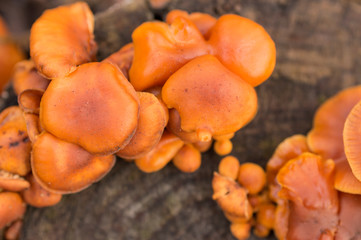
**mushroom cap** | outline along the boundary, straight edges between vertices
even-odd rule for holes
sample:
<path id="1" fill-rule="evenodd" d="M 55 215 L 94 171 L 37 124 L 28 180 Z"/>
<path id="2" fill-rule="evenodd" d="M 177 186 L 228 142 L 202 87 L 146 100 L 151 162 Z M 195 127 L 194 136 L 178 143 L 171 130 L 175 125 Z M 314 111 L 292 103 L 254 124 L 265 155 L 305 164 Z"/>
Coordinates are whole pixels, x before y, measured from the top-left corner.
<path id="1" fill-rule="evenodd" d="M 35 142 L 36 136 L 40 134 L 43 130 L 43 129 L 40 123 L 39 116 L 39 115 L 31 113 L 24 113 L 23 115 L 25 120 L 27 129 L 27 133 L 29 138 L 32 143 Z"/>
<path id="2" fill-rule="evenodd" d="M 336 240 L 349 239 L 360 239 L 361 237 L 360 227 L 361 217 L 361 196 L 357 195 L 344 193 L 339 194 L 340 203 L 339 220 L 339 224 L 336 235 Z"/>
<path id="3" fill-rule="evenodd" d="M 7 225 L 23 217 L 24 214 L 26 210 L 26 206 L 24 202 L 18 193 L 10 192 L 0 192 L 0 229 L 4 228 Z"/>
<path id="4" fill-rule="evenodd" d="M 144 92 L 137 92 L 140 102 L 139 118 L 137 128 L 135 133 L 131 140 L 124 148 L 117 152 L 117 156 L 123 158 L 132 159 L 139 158 L 147 154 L 159 141 L 163 133 L 165 127 L 167 123 L 168 115 L 168 111 L 165 111 L 164 105 L 157 97 L 150 93 Z"/>
<path id="5" fill-rule="evenodd" d="M 14 90 L 17 95 L 18 95 L 25 90 L 32 89 L 43 90 L 45 91 L 50 82 L 49 79 L 45 78 L 38 73 L 34 63 L 32 60 L 24 60 L 22 61 L 17 63 L 14 70 L 13 81 L 12 80 Z"/>
<path id="6" fill-rule="evenodd" d="M 173 163 L 180 171 L 190 173 L 194 172 L 200 168 L 201 164 L 201 154 L 199 150 L 195 148 L 192 144 L 184 144 L 183 146 L 177 153 L 174 157 L 172 161 Z"/>
<path id="7" fill-rule="evenodd" d="M 338 191 L 354 194 L 361 194 L 361 183 L 355 176 L 352 172 L 352 171 L 346 159 L 342 159 L 344 160 L 340 160 L 336 163 L 335 174 L 335 178 L 334 185 L 335 189 L 340 190 Z"/>
<path id="8" fill-rule="evenodd" d="M 218 172 L 222 175 L 230 178 L 234 180 L 236 180 L 238 176 L 240 165 L 238 158 L 237 158 L 233 156 L 227 156 L 223 158 L 222 158 L 219 164 L 218 168 Z"/>
<path id="9" fill-rule="evenodd" d="M 211 31 L 211 35 L 209 41 L 210 45 L 214 48 L 213 52 L 222 63 L 229 69 L 253 86 L 257 86 L 267 79 L 271 74 L 274 68 L 276 60 L 276 50 L 274 42 L 262 26 L 249 19 L 237 15 L 227 14 L 220 17 Z"/>
<path id="10" fill-rule="evenodd" d="M 125 45 L 119 50 L 102 61 L 104 62 L 108 62 L 118 67 L 119 69 L 128 80 L 129 78 L 129 70 L 131 66 L 133 60 L 134 54 L 134 47 L 133 43 L 130 43 Z"/>
<path id="11" fill-rule="evenodd" d="M 55 78 L 63 77 L 75 70 L 77 66 L 83 63 L 89 62 L 94 59 L 97 49 L 93 34 L 94 26 L 94 17 L 88 5 L 84 2 L 78 2 L 73 4 L 59 7 L 53 9 L 47 10 L 36 20 L 31 29 L 30 36 L 30 54 L 35 63 L 36 67 L 41 74 L 50 79 Z"/>
<path id="12" fill-rule="evenodd" d="M 347 118 L 344 126 L 343 135 L 343 139 L 346 157 L 349 164 L 351 168 L 353 173 L 358 180 L 361 181 L 361 100 L 353 108 Z"/>
<path id="13" fill-rule="evenodd" d="M 169 12 L 166 17 L 166 21 L 168 24 L 172 24 L 176 19 L 176 18 L 181 17 L 186 18 L 193 22 L 206 40 L 210 37 L 211 30 L 215 24 L 216 24 L 217 20 L 216 18 L 208 14 L 199 12 L 194 12 L 190 14 L 189 14 L 185 11 L 180 10 L 176 9 Z"/>
<path id="14" fill-rule="evenodd" d="M 166 166 L 174 157 L 184 144 L 184 142 L 174 135 L 167 131 L 164 131 L 162 136 L 160 140 L 156 146 L 143 157 L 136 159 L 135 163 L 140 170 L 144 172 L 154 172 L 159 170 Z"/>
<path id="15" fill-rule="evenodd" d="M 25 202 L 30 205 L 36 207 L 43 207 L 52 206 L 61 201 L 62 195 L 56 193 L 52 193 L 48 191 L 41 187 L 41 185 L 37 182 L 32 174 L 30 174 L 27 178 L 30 183 L 30 188 L 29 188 L 22 192 L 22 195 Z"/>
<path id="16" fill-rule="evenodd" d="M 130 81 L 136 90 L 139 91 L 158 86 L 162 86 L 170 76 L 187 62 L 197 56 L 203 55 L 209 52 L 208 47 L 202 35 L 194 24 L 189 20 L 179 16 L 171 25 L 161 22 L 148 22 L 144 23 L 134 30 L 132 37 L 134 45 L 134 56 L 132 65 L 129 72 Z"/>
<path id="17" fill-rule="evenodd" d="M 30 187 L 30 183 L 28 181 L 16 174 L 14 174 L 1 170 L 0 171 L 0 189 L 6 190 L 7 191 L 18 192 Z"/>
<path id="18" fill-rule="evenodd" d="M 116 152 L 129 143 L 136 129 L 138 122 L 139 104 L 139 100 L 134 89 L 120 71 L 114 65 L 107 63 L 88 63 L 80 66 L 73 72 L 66 77 L 55 79 L 51 82 L 43 96 L 41 101 L 40 112 L 40 120 L 44 129 L 61 139 L 79 145 L 92 154 L 108 155 Z"/>
<path id="19" fill-rule="evenodd" d="M 278 192 L 280 189 L 280 185 L 276 182 L 276 177 L 280 169 L 290 160 L 296 157 L 305 152 L 309 152 L 309 149 L 307 145 L 306 137 L 303 135 L 294 135 L 282 141 L 277 147 L 275 151 L 270 159 L 267 163 L 266 171 L 267 177 L 267 181 L 269 185 L 270 192 L 270 196 L 274 201 L 278 202 L 279 198 L 278 196 Z"/>
<path id="20" fill-rule="evenodd" d="M 25 176 L 30 170 L 30 158 L 31 144 L 28 137 L 26 130 L 26 125 L 21 109 L 18 107 L 13 106 L 6 109 L 0 114 L 0 169 L 12 173 L 17 174 L 21 176 Z"/>
<path id="21" fill-rule="evenodd" d="M 221 209 L 226 213 L 235 217 L 240 217 L 246 219 L 244 220 L 249 220 L 252 216 L 253 211 L 251 206 L 247 198 L 247 190 L 239 185 L 239 184 L 232 179 L 221 175 L 215 172 L 212 180 L 213 196 L 212 195 L 213 200 L 216 200 Z"/>
<path id="22" fill-rule="evenodd" d="M 249 162 L 245 162 L 247 163 L 242 163 L 239 168 L 237 180 L 240 185 L 247 189 L 249 194 L 257 194 L 262 191 L 262 190 L 266 185 L 266 174 L 262 167 L 257 164 Z"/>
<path id="23" fill-rule="evenodd" d="M 163 87 L 162 92 L 162 98 L 169 108 L 175 108 L 179 113 L 181 120 L 181 130 L 188 132 L 197 132 L 199 140 L 203 140 L 199 133 L 204 132 L 214 135 L 221 135 L 231 133 L 237 131 L 251 120 L 255 116 L 257 109 L 257 96 L 255 90 L 249 84 L 227 69 L 212 55 L 205 55 L 196 58 L 185 65 L 169 78 Z"/>
<path id="24" fill-rule="evenodd" d="M 346 119 L 352 109 L 361 99 L 361 86 L 356 86 L 344 90 L 330 98 L 319 107 L 314 117 L 312 130 L 307 134 L 307 142 L 311 151 L 320 155 L 325 159 L 329 159 L 330 158 L 336 161 L 339 159 L 344 159 L 345 157 L 343 141 L 343 130 Z"/>
<path id="25" fill-rule="evenodd" d="M 282 187 L 278 195 L 283 199 L 288 200 L 289 206 L 289 211 L 287 239 L 321 239 L 321 237 L 333 237 L 336 231 L 338 220 L 338 193 L 333 187 L 333 177 L 335 165 L 332 160 L 324 161 L 320 156 L 309 153 L 304 153 L 296 158 L 289 161 L 282 167 L 277 176 L 277 180 Z M 276 215 L 276 225 L 278 219 Z"/>
<path id="26" fill-rule="evenodd" d="M 42 97 L 44 93 L 44 90 L 40 89 L 27 89 L 23 91 L 18 95 L 18 102 L 19 106 L 23 111 L 24 113 L 28 113 L 39 114 L 40 108 L 40 104 Z"/>
<path id="27" fill-rule="evenodd" d="M 63 141 L 46 132 L 44 132 L 36 138 L 31 155 L 31 165 L 34 177 L 41 186 L 49 192 L 63 194 L 79 192 L 102 178 L 111 170 L 115 163 L 115 157 L 112 155 L 99 157 L 91 154 L 77 145 Z"/>

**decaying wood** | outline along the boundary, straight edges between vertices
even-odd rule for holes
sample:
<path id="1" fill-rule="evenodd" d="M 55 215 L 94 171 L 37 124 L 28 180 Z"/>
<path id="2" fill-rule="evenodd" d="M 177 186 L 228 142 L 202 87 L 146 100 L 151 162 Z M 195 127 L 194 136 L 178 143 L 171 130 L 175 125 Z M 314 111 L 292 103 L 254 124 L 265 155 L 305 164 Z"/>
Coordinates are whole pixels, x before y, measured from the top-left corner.
<path id="1" fill-rule="evenodd" d="M 259 97 L 259 112 L 253 122 L 237 133 L 233 140 L 234 148 L 232 153 L 242 161 L 256 162 L 264 166 L 278 143 L 288 136 L 298 133 L 305 134 L 311 127 L 313 114 L 318 106 L 327 98 L 344 88 L 361 83 L 361 2 L 357 0 L 294 0 L 198 0 L 172 0 L 164 10 L 153 10 L 145 0 L 89 0 L 90 5 L 96 16 L 95 32 L 100 51 L 98 58 L 102 59 L 131 40 L 130 36 L 133 29 L 142 22 L 153 18 L 162 19 L 168 10 L 179 8 L 191 11 L 202 11 L 217 16 L 227 13 L 235 13 L 250 18 L 263 25 L 275 41 L 277 48 L 277 63 L 275 71 L 269 80 L 257 89 Z M 144 240 L 187 239 L 202 240 L 234 239 L 229 232 L 229 224 L 216 204 L 211 198 L 212 193 L 211 186 L 212 172 L 216 170 L 220 157 L 210 151 L 203 155 L 203 161 L 201 169 L 192 174 L 181 173 L 171 164 L 159 172 L 150 174 L 141 173 L 134 164 L 119 160 L 112 172 L 103 180 L 83 192 L 65 197 L 57 206 L 44 209 L 28 208 L 21 239 L 139 239 Z M 13 1 L 0 2 L 0 10 L 10 22 L 16 16 L 23 16 L 10 26 L 20 35 L 30 27 L 28 21 L 32 21 L 46 8 L 69 2 L 68 0 L 40 1 Z M 14 103 L 14 96 L 0 102 L 2 107 Z"/>

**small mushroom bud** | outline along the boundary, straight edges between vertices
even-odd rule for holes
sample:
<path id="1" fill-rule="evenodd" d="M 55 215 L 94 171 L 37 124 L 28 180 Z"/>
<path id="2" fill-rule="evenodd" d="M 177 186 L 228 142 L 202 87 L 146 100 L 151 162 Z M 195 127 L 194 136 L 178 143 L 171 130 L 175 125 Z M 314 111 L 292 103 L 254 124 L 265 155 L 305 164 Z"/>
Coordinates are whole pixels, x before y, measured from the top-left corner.
<path id="1" fill-rule="evenodd" d="M 218 168 L 219 173 L 224 176 L 228 177 L 234 180 L 236 180 L 238 176 L 240 164 L 238 158 L 237 158 L 233 156 L 227 156 L 220 161 Z"/>
<path id="2" fill-rule="evenodd" d="M 228 154 L 231 153 L 233 146 L 232 142 L 229 140 L 216 140 L 214 144 L 214 150 L 219 156 L 223 156 Z"/>
<path id="3" fill-rule="evenodd" d="M 238 177 L 237 179 L 239 183 L 240 184 L 247 189 L 250 194 L 256 194 L 258 193 L 265 187 L 266 183 L 266 175 L 264 170 L 258 165 L 254 163 L 244 163 L 240 165 Z"/>
<path id="4" fill-rule="evenodd" d="M 201 165 L 201 155 L 200 151 L 195 148 L 192 144 L 185 144 L 178 152 L 174 157 L 172 161 L 175 166 L 180 170 L 183 172 L 191 173 L 196 171 Z"/>

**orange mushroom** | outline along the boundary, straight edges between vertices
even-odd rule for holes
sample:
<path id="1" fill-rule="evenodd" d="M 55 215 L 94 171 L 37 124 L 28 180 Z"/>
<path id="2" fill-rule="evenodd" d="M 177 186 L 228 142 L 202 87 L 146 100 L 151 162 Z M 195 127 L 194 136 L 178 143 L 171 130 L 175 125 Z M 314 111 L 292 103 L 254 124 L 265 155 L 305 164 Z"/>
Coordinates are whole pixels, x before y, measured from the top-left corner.
<path id="1" fill-rule="evenodd" d="M 280 169 L 290 160 L 296 157 L 305 152 L 309 152 L 309 148 L 308 148 L 305 136 L 301 135 L 294 135 L 282 141 L 278 146 L 270 159 L 267 164 L 267 172 L 266 170 L 267 177 L 267 181 L 269 185 L 271 199 L 277 202 L 279 201 L 278 192 L 280 189 L 280 185 L 276 182 L 276 177 Z"/>
<path id="2" fill-rule="evenodd" d="M 222 158 L 219 164 L 218 168 L 218 172 L 223 176 L 229 177 L 230 178 L 234 180 L 236 180 L 238 176 L 240 165 L 238 158 L 237 158 L 233 156 L 228 156 L 223 158 Z"/>
<path id="3" fill-rule="evenodd" d="M 217 173 L 214 173 L 213 180 L 212 179 L 213 197 L 212 195 L 213 200 L 216 200 L 221 209 L 229 216 L 231 216 L 243 219 L 246 221 L 252 217 L 253 211 L 251 206 L 247 198 L 247 190 L 239 185 L 239 184 L 232 179 L 221 175 Z"/>
<path id="4" fill-rule="evenodd" d="M 107 63 L 88 63 L 80 66 L 73 72 L 66 77 L 52 80 L 41 100 L 40 111 L 40 118 L 41 124 L 46 130 L 62 140 L 77 144 L 89 152 L 95 154 L 108 155 L 117 152 L 128 144 L 135 132 L 138 122 L 139 104 L 139 100 L 134 89 L 123 75 L 114 65 Z"/>
<path id="5" fill-rule="evenodd" d="M 26 130 L 26 124 L 24 119 L 20 108 L 14 106 L 6 109 L 1 112 L 0 117 L 0 169 L 17 175 L 24 176 L 30 171 L 30 165 L 29 161 L 30 157 L 31 145 Z"/>
<path id="6" fill-rule="evenodd" d="M 326 159 L 330 158 L 334 160 L 336 164 L 341 167 L 336 167 L 335 187 L 340 191 L 352 193 L 355 193 L 358 187 L 358 193 L 361 193 L 361 183 L 354 187 L 354 183 L 357 182 L 349 166 L 345 166 L 346 158 L 343 140 L 343 130 L 346 119 L 352 109 L 361 99 L 361 86 L 347 88 L 325 102 L 317 111 L 315 115 L 312 130 L 308 133 L 307 142 L 312 152 L 319 154 Z M 342 178 L 336 176 L 343 176 Z"/>
<path id="7" fill-rule="evenodd" d="M 183 146 L 177 153 L 174 157 L 172 161 L 175 166 L 180 170 L 183 172 L 191 173 L 196 171 L 197 170 L 198 170 L 201 165 L 201 154 L 199 150 L 195 148 L 192 144 L 184 144 Z"/>
<path id="8" fill-rule="evenodd" d="M 1 55 L 0 62 L 0 92 L 2 92 L 7 83 L 10 81 L 11 76 L 13 72 L 13 69 L 16 63 L 20 61 L 24 58 L 23 54 L 20 49 L 16 46 L 14 42 L 12 41 L 4 21 L 0 16 L 0 57 Z"/>
<path id="9" fill-rule="evenodd" d="M 194 24 L 189 20 L 183 17 L 179 17 L 174 20 L 171 25 L 161 22 L 148 22 L 144 23 L 134 30 L 132 37 L 134 45 L 134 57 L 132 65 L 129 72 L 130 81 L 136 90 L 139 91 L 158 86 L 162 86 L 170 76 L 187 62 L 195 57 L 205 54 L 209 52 L 208 46 L 205 41 L 202 35 Z"/>
<path id="10" fill-rule="evenodd" d="M 361 100 L 353 108 L 347 118 L 344 126 L 343 135 L 343 139 L 345 150 L 346 157 L 349 164 L 355 177 L 361 182 Z"/>
<path id="11" fill-rule="evenodd" d="M 18 192 L 26 189 L 30 187 L 30 183 L 28 181 L 16 174 L 12 174 L 12 173 L 1 170 L 0 171 L 0 189 L 6 190 L 7 191 Z"/>
<path id="12" fill-rule="evenodd" d="M 211 31 L 211 35 L 209 39 L 209 43 L 213 48 L 213 54 L 230 70 L 239 76 L 253 86 L 257 86 L 266 80 L 271 74 L 274 68 L 276 59 L 276 51 L 274 42 L 262 26 L 249 19 L 236 15 L 228 14 L 220 17 L 214 26 Z"/>
<path id="13" fill-rule="evenodd" d="M 119 50 L 102 61 L 104 62 L 108 62 L 113 64 L 119 68 L 119 69 L 128 80 L 129 78 L 129 70 L 131 66 L 133 60 L 134 54 L 134 47 L 132 43 L 129 43 L 124 46 Z"/>
<path id="14" fill-rule="evenodd" d="M 10 192 L 0 192 L 0 229 L 1 229 L 15 221 L 22 218 L 25 212 L 26 208 L 24 201 L 23 201 L 18 193 Z"/>
<path id="15" fill-rule="evenodd" d="M 22 220 L 18 220 L 14 222 L 9 226 L 10 227 L 6 229 L 5 234 L 5 240 L 15 240 L 19 239 L 20 233 L 23 223 L 23 221 Z"/>
<path id="16" fill-rule="evenodd" d="M 250 85 L 228 70 L 213 56 L 209 55 L 205 55 L 194 59 L 185 65 L 170 77 L 165 84 L 162 90 L 162 99 L 169 108 L 175 108 L 179 113 L 181 121 L 181 130 L 188 132 L 196 132 L 199 141 L 209 141 L 213 135 L 220 135 L 232 133 L 236 131 L 242 127 L 254 117 L 257 110 L 257 97 L 255 91 Z"/>
<path id="17" fill-rule="evenodd" d="M 228 154 L 231 153 L 232 149 L 233 149 L 233 145 L 231 141 L 231 140 L 226 139 L 228 140 L 216 140 L 214 144 L 214 150 L 219 156 L 223 156 Z"/>
<path id="18" fill-rule="evenodd" d="M 184 142 L 174 135 L 168 132 L 169 131 L 164 131 L 162 136 L 160 140 L 156 146 L 143 157 L 136 159 L 135 162 L 138 168 L 144 172 L 154 172 L 159 170 L 166 166 L 174 157 L 184 144 Z"/>
<path id="19" fill-rule="evenodd" d="M 188 19 L 194 23 L 207 41 L 211 33 L 211 30 L 215 24 L 216 24 L 217 20 L 216 18 L 208 14 L 199 12 L 194 12 L 190 14 L 189 15 L 186 11 L 178 10 L 172 10 L 167 14 L 166 21 L 168 24 L 172 24 L 178 17 L 183 17 Z"/>
<path id="20" fill-rule="evenodd" d="M 289 161 L 282 167 L 277 176 L 277 180 L 282 188 L 279 192 L 279 196 L 283 199 L 288 201 L 288 204 L 277 206 L 283 208 L 287 207 L 286 214 L 282 215 L 276 213 L 275 226 L 283 233 L 279 235 L 286 237 L 281 239 L 333 239 L 337 230 L 339 205 L 337 192 L 333 187 L 333 178 L 335 163 L 331 160 L 326 161 L 317 155 L 309 153 L 304 153 L 299 156 Z M 287 221 L 287 226 L 280 230 L 278 226 L 286 223 Z M 287 219 L 277 218 L 281 216 L 289 218 Z"/>
<path id="21" fill-rule="evenodd" d="M 35 180 L 34 176 L 30 174 L 27 178 L 27 179 L 30 183 L 30 188 L 29 188 L 22 192 L 22 195 L 25 202 L 30 205 L 36 207 L 43 207 L 52 206 L 61 201 L 62 195 L 50 192 L 41 187 L 39 183 Z"/>
<path id="22" fill-rule="evenodd" d="M 36 20 L 31 29 L 30 38 L 30 54 L 39 72 L 46 77 L 52 79 L 66 76 L 75 70 L 78 65 L 92 61 L 95 57 L 97 49 L 93 34 L 94 26 L 94 17 L 88 5 L 84 2 L 78 2 L 70 5 L 61 6 L 54 9 L 46 10 L 41 17 Z"/>
<path id="23" fill-rule="evenodd" d="M 142 157 L 147 154 L 150 150 L 154 148 L 159 141 L 163 133 L 163 131 L 167 123 L 168 115 L 168 111 L 164 107 L 162 102 L 157 99 L 157 97 L 150 93 L 144 92 L 137 92 L 140 102 L 139 118 L 137 128 L 135 133 L 131 140 L 124 148 L 117 152 L 117 156 L 128 159 L 133 159 Z"/>
<path id="24" fill-rule="evenodd" d="M 12 80 L 14 90 L 17 95 L 20 95 L 24 90 L 33 89 L 39 90 L 43 90 L 45 91 L 50 82 L 50 81 L 42 76 L 38 73 L 34 63 L 32 60 L 24 60 L 20 62 L 18 62 L 15 66 L 15 68 L 13 76 L 13 82 Z"/>
<path id="25" fill-rule="evenodd" d="M 44 93 L 44 90 L 34 89 L 27 89 L 23 91 L 18 95 L 18 102 L 19 106 L 23 111 L 24 113 L 28 113 L 39 114 L 40 109 L 40 105 L 41 99 Z"/>
<path id="26" fill-rule="evenodd" d="M 262 191 L 266 184 L 266 174 L 262 168 L 262 167 L 254 163 L 248 162 L 240 165 L 238 173 L 237 182 L 247 189 L 250 194 L 257 194 Z"/>
<path id="27" fill-rule="evenodd" d="M 100 157 L 95 156 L 86 151 L 82 148 L 74 144 L 63 141 L 46 132 L 42 132 L 36 139 L 33 146 L 31 161 L 32 170 L 36 181 L 47 191 L 60 194 L 74 193 L 82 190 L 104 177 L 112 168 L 115 163 L 115 157 L 112 155 Z"/>
<path id="28" fill-rule="evenodd" d="M 43 129 L 40 123 L 39 117 L 37 114 L 29 113 L 25 113 L 23 114 L 26 124 L 28 136 L 30 140 L 32 143 L 36 141 L 35 140 L 36 136 L 40 134 L 43 130 Z"/>
<path id="29" fill-rule="evenodd" d="M 251 225 L 250 223 L 232 223 L 230 227 L 231 232 L 233 236 L 239 240 L 244 240 L 248 239 L 250 235 Z"/>
<path id="30" fill-rule="evenodd" d="M 173 108 L 174 109 L 169 109 L 169 118 L 168 122 L 167 129 L 181 139 L 182 141 L 190 143 L 203 142 L 199 140 L 196 132 L 188 132 L 184 131 L 181 127 L 181 119 L 179 114 L 177 110 Z M 212 141 L 210 140 L 206 142 L 212 143 Z"/>
<path id="31" fill-rule="evenodd" d="M 356 195 L 344 193 L 340 193 L 339 196 L 340 201 L 339 220 L 338 228 L 336 234 L 335 240 L 354 239 L 360 239 L 361 237 L 360 227 L 361 217 L 361 195 Z"/>

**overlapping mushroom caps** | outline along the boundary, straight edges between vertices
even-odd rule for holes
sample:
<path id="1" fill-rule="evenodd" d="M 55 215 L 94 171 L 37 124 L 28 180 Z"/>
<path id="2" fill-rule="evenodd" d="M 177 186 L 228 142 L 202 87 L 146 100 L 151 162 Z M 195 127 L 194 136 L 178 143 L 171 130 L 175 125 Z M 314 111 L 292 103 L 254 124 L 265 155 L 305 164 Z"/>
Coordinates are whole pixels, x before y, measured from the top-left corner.
<path id="1" fill-rule="evenodd" d="M 213 194 L 213 198 L 218 204 L 223 211 L 226 217 L 231 223 L 230 229 L 234 237 L 240 240 L 248 239 L 252 226 L 255 235 L 259 237 L 266 237 L 274 227 L 275 211 L 275 205 L 270 200 L 268 196 L 268 192 L 264 190 L 266 185 L 266 174 L 261 167 L 253 163 L 246 163 L 240 164 L 238 159 L 232 156 L 227 156 L 221 160 L 218 169 L 219 173 L 215 173 L 212 182 Z"/>
<path id="2" fill-rule="evenodd" d="M 318 109 L 315 115 L 312 129 L 307 136 L 307 142 L 311 151 L 320 155 L 326 159 L 330 158 L 334 160 L 336 164 L 335 187 L 339 190 L 344 192 L 361 194 L 361 182 L 356 178 L 352 172 L 346 157 L 343 140 L 344 125 L 347 117 L 353 108 L 361 99 L 361 86 L 356 86 L 344 90 L 328 100 Z M 349 130 L 345 132 L 351 133 Z"/>

